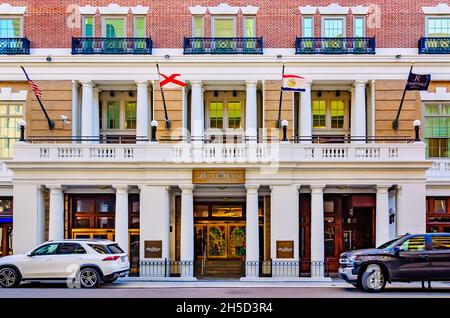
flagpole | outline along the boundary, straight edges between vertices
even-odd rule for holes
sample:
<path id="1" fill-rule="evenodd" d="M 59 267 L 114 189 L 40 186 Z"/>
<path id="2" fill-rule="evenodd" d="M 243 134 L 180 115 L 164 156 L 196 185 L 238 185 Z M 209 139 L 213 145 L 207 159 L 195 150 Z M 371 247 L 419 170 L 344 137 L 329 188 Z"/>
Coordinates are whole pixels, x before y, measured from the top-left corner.
<path id="1" fill-rule="evenodd" d="M 399 126 L 399 118 L 402 108 L 407 89 L 408 83 L 408 79 L 404 89 L 400 104 L 396 117 L 392 123 L 392 126 L 393 130 L 398 130 Z M 413 69 L 414 63 L 412 63 L 409 73 L 408 78 L 409 80 L 409 75 L 411 74 Z"/>
<path id="2" fill-rule="evenodd" d="M 49 118 L 48 114 L 39 96 L 33 91 L 34 94 L 37 99 L 40 106 L 47 120 L 49 129 L 52 130 L 56 129 L 55 128 L 55 122 Z M 28 81 L 30 81 L 30 79 L 26 71 L 23 66 L 20 66 L 24 73 Z"/>
<path id="3" fill-rule="evenodd" d="M 280 96 L 278 112 L 278 117 L 276 125 L 276 128 L 281 128 L 281 111 L 282 105 L 283 91 L 282 87 L 284 78 L 285 67 L 285 63 L 283 63 L 282 72 L 282 79 L 280 91 Z"/>
<path id="4" fill-rule="evenodd" d="M 168 117 L 168 115 L 167 110 L 165 97 L 163 89 L 161 85 L 160 86 L 160 90 L 162 97 L 164 112 L 165 116 L 165 120 L 166 130 L 171 130 L 171 123 Z M 159 65 L 157 62 L 156 64 L 158 75 L 159 80 L 160 78 L 160 74 Z"/>

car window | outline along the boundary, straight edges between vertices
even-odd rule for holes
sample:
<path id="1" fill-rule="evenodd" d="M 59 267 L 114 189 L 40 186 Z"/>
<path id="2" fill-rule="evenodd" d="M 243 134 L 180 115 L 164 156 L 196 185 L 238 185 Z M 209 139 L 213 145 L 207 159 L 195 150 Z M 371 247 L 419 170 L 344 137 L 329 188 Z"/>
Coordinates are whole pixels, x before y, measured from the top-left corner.
<path id="1" fill-rule="evenodd" d="M 40 247 L 33 251 L 35 252 L 31 253 L 36 256 L 47 255 L 54 255 L 56 252 L 58 247 L 58 243 L 51 243 L 53 244 L 48 244 Z"/>
<path id="2" fill-rule="evenodd" d="M 432 236 L 432 245 L 434 250 L 450 250 L 450 236 Z"/>
<path id="3" fill-rule="evenodd" d="M 95 244 L 87 244 L 98 253 L 101 254 L 109 254 L 109 252 L 106 246 L 105 245 Z"/>
<path id="4" fill-rule="evenodd" d="M 383 244 L 378 247 L 378 249 L 385 249 L 393 246 L 399 241 L 403 239 L 403 237 L 399 237 L 399 238 L 394 239 Z"/>
<path id="5" fill-rule="evenodd" d="M 80 244 L 76 243 L 64 243 L 60 248 L 58 254 L 68 255 L 66 254 L 86 254 L 86 252 L 85 250 Z"/>
<path id="6" fill-rule="evenodd" d="M 401 245 L 404 251 L 414 252 L 417 251 L 422 251 L 426 250 L 425 237 L 423 236 L 417 236 L 409 239 L 402 243 Z"/>
<path id="7" fill-rule="evenodd" d="M 108 245 L 108 248 L 112 255 L 113 254 L 122 254 L 125 252 L 117 245 L 119 244 L 110 244 L 112 245 Z"/>

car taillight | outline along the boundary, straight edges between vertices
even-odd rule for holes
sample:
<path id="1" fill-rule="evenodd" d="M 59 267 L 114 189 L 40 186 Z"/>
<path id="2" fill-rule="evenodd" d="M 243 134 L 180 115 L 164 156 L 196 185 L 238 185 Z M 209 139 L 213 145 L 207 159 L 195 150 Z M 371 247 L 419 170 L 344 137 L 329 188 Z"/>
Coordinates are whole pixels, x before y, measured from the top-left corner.
<path id="1" fill-rule="evenodd" d="M 101 261 L 114 261 L 120 258 L 120 256 L 109 256 L 105 258 Z"/>

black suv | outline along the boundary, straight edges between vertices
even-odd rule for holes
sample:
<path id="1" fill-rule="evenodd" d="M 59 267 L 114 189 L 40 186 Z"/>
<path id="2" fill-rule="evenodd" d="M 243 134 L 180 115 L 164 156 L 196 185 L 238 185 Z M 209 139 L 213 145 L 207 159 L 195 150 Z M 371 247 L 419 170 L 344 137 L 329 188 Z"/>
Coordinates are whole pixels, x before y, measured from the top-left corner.
<path id="1" fill-rule="evenodd" d="M 431 234 L 422 234 L 406 235 L 386 243 L 375 249 L 356 250 L 342 253 L 340 257 L 340 267 L 339 271 L 341 278 L 357 287 L 370 292 L 375 292 L 383 290 L 387 282 L 438 281 L 446 281 L 450 280 L 450 233 L 435 233 Z"/>

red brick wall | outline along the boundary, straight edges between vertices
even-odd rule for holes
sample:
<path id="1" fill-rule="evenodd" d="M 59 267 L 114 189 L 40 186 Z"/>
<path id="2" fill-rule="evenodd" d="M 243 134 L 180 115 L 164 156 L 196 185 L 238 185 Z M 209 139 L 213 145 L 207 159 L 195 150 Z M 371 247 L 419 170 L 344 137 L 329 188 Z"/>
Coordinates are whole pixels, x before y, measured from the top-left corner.
<path id="1" fill-rule="evenodd" d="M 178 48 L 182 47 L 183 36 L 191 34 L 191 18 L 188 7 L 197 5 L 208 6 L 215 6 L 222 2 L 227 3 L 232 6 L 244 6 L 251 5 L 259 7 L 257 18 L 257 34 L 265 38 L 265 47 L 281 47 L 290 48 L 294 47 L 295 36 L 300 35 L 301 16 L 298 9 L 298 5 L 326 6 L 332 3 L 338 3 L 343 6 L 371 5 L 380 6 L 382 14 L 381 28 L 370 28 L 366 31 L 368 36 L 377 36 L 377 47 L 417 47 L 418 38 L 424 35 L 424 16 L 421 6 L 433 6 L 447 1 L 441 0 L 306 0 L 299 1 L 290 0 L 146 0 L 10 0 L 3 1 L 18 6 L 27 6 L 24 29 L 25 36 L 31 40 L 33 48 L 69 48 L 71 44 L 71 36 L 81 36 L 81 28 L 73 29 L 68 28 L 66 23 L 71 12 L 67 13 L 69 5 L 77 5 L 106 6 L 112 2 L 124 6 L 130 6 L 141 5 L 150 7 L 147 23 L 148 34 L 153 38 L 155 47 L 166 48 Z M 315 25 L 315 36 L 320 36 L 320 16 L 316 14 Z M 205 16 L 205 36 L 210 35 L 210 16 Z M 347 17 L 348 36 L 352 36 L 352 14 Z M 241 13 L 238 18 L 238 35 L 242 35 L 242 18 Z M 100 35 L 99 16 L 97 15 L 97 27 L 96 34 Z M 132 27 L 129 23 L 128 32 L 131 37 Z"/>

